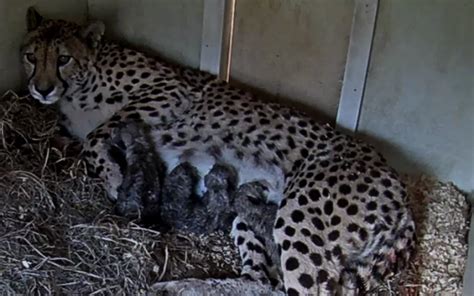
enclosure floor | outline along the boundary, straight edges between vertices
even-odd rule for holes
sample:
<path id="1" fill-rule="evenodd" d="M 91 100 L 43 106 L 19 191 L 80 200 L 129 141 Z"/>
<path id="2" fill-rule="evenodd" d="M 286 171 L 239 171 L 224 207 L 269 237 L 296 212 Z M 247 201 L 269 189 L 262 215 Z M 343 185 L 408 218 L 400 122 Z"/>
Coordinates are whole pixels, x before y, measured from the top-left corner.
<path id="1" fill-rule="evenodd" d="M 474 232 L 472 228 L 473 227 L 471 227 L 469 235 L 469 249 L 467 262 L 466 269 L 464 276 L 464 288 L 463 295 L 465 296 L 469 296 L 474 295 Z M 470 226 L 474 225 L 474 213 L 472 213 L 471 215 L 471 219 Z M 474 203 L 474 198 L 471 198 L 471 203 Z"/>

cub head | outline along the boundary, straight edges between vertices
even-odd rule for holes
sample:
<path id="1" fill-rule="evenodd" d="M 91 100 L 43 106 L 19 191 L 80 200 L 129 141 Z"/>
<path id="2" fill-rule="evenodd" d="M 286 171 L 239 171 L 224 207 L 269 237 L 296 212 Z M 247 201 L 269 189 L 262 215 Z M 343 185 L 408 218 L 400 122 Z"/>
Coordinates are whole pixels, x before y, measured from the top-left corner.
<path id="1" fill-rule="evenodd" d="M 100 22 L 92 22 L 84 26 L 61 20 L 53 20 L 45 19 L 33 8 L 29 8 L 27 14 L 27 33 L 24 38 L 21 50 L 22 61 L 28 81 L 28 88 L 33 98 L 44 104 L 52 104 L 58 101 L 67 91 L 71 86 L 79 84 L 85 80 L 90 67 L 94 64 L 104 31 L 104 25 Z"/>

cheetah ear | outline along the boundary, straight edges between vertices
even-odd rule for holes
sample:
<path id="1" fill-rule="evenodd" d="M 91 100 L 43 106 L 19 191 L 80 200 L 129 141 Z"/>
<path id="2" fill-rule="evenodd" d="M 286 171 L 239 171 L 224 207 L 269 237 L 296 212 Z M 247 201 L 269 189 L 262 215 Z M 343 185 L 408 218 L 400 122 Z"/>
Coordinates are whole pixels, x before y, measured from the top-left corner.
<path id="1" fill-rule="evenodd" d="M 35 30 L 41 23 L 43 21 L 43 17 L 38 13 L 34 7 L 29 7 L 27 11 L 26 20 L 27 24 L 27 28 L 28 32 Z"/>
<path id="2" fill-rule="evenodd" d="M 80 31 L 81 36 L 91 48 L 96 48 L 99 44 L 104 34 L 105 30 L 105 25 L 100 21 L 93 21 L 88 24 L 82 28 L 81 33 Z"/>

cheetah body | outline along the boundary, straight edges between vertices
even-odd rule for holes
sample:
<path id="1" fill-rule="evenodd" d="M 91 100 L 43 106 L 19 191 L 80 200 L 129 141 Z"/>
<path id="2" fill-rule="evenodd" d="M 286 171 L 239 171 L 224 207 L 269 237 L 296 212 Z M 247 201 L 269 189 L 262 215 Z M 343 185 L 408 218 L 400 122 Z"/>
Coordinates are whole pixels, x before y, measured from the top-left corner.
<path id="1" fill-rule="evenodd" d="M 172 66 L 136 51 L 102 41 L 103 27 L 96 23 L 83 27 L 62 21 L 42 20 L 36 12 L 30 11 L 28 19 L 30 30 L 25 39 L 22 54 L 32 96 L 41 102 L 47 104 L 58 102 L 64 125 L 74 135 L 84 141 L 84 155 L 91 170 L 101 177 L 111 198 L 116 198 L 122 181 L 120 162 L 110 154 L 110 141 L 116 129 L 130 122 L 142 122 L 147 126 L 157 152 L 166 164 L 169 171 L 181 163 L 190 162 L 198 169 L 201 176 L 206 175 L 215 163 L 225 163 L 235 167 L 239 174 L 239 182 L 263 181 L 268 190 L 268 200 L 279 205 L 273 234 L 280 253 L 280 268 L 285 289 L 289 295 L 308 294 L 359 293 L 368 289 L 407 262 L 413 247 L 414 226 L 408 209 L 405 189 L 398 176 L 371 146 L 336 131 L 327 125 L 323 126 L 301 113 L 274 103 L 263 103 L 247 92 L 233 87 L 206 73 Z M 236 220 L 233 234 L 243 259 L 249 265 L 243 269 L 265 274 L 265 259 L 249 260 L 248 256 L 261 256 L 258 238 L 251 234 L 251 226 L 242 227 L 246 221 Z M 200 192 L 207 190 L 202 183 L 199 187 Z"/>

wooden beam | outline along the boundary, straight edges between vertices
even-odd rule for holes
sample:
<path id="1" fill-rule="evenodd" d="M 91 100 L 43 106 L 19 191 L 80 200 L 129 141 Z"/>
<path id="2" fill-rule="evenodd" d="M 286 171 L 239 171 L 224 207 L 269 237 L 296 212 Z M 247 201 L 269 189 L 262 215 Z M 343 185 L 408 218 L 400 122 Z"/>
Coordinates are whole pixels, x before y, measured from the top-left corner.
<path id="1" fill-rule="evenodd" d="M 336 122 L 337 127 L 352 132 L 356 132 L 358 127 L 359 119 L 363 98 L 366 82 L 367 74 L 371 51 L 376 20 L 378 4 L 378 0 L 356 0 L 355 5 L 351 32 L 344 76 Z"/>
<path id="2" fill-rule="evenodd" d="M 235 0 L 204 0 L 203 21 L 201 46 L 200 69 L 207 72 L 217 75 L 222 79 L 228 80 L 230 69 L 230 55 L 232 39 L 233 25 L 235 5 Z"/>

